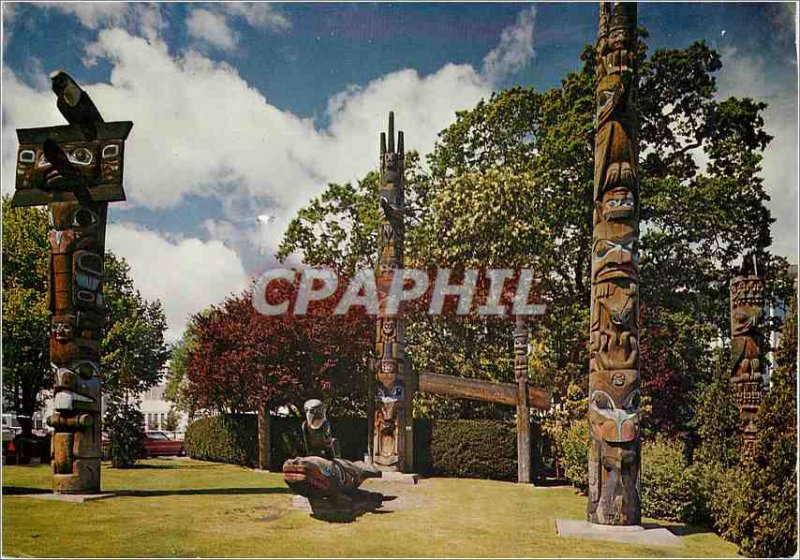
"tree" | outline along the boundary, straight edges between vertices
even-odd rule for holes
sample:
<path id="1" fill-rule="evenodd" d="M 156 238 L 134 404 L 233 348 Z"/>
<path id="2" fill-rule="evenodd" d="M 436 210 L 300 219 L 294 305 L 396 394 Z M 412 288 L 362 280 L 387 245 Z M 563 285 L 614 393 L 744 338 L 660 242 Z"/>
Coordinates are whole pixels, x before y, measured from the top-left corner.
<path id="1" fill-rule="evenodd" d="M 174 436 L 177 431 L 180 424 L 180 418 L 179 414 L 174 405 L 170 407 L 166 416 L 164 426 L 163 425 L 164 430 L 172 432 Z"/>
<path id="2" fill-rule="evenodd" d="M 50 314 L 48 306 L 47 275 L 50 248 L 48 238 L 48 217 L 45 210 L 33 207 L 11 208 L 10 196 L 2 199 L 2 234 L 3 302 L 2 306 L 3 366 L 3 387 L 5 395 L 11 395 L 9 403 L 19 417 L 23 435 L 30 437 L 32 428 L 31 417 L 43 405 L 42 398 L 52 386 L 53 381 L 49 358 L 49 336 Z"/>
<path id="3" fill-rule="evenodd" d="M 105 279 L 103 293 L 108 313 L 108 319 L 102 343 L 101 371 L 103 376 L 103 390 L 106 397 L 105 429 L 111 441 L 110 452 L 113 467 L 128 467 L 134 464 L 139 450 L 140 429 L 143 419 L 139 409 L 139 394 L 157 384 L 162 378 L 164 365 L 168 357 L 168 351 L 164 339 L 166 320 L 160 301 L 147 302 L 136 289 L 130 276 L 130 266 L 123 260 L 107 252 L 105 263 Z"/>
<path id="4" fill-rule="evenodd" d="M 170 356 L 167 369 L 166 384 L 164 396 L 168 400 L 174 403 L 173 407 L 178 411 L 186 412 L 191 420 L 195 411 L 188 393 L 187 360 L 194 341 L 194 330 L 193 323 L 189 321 L 180 340 L 172 345 L 170 349 Z"/>
<path id="5" fill-rule="evenodd" d="M 363 313 L 354 310 L 344 315 L 332 315 L 337 296 L 310 304 L 307 316 L 287 314 L 271 316 L 262 315 L 255 310 L 250 291 L 236 297 L 230 297 L 204 314 L 196 315 L 192 320 L 192 344 L 186 359 L 188 385 L 187 392 L 195 410 L 206 410 L 219 413 L 237 413 L 255 411 L 268 402 L 268 410 L 287 405 L 299 414 L 304 401 L 310 398 L 325 398 L 331 416 L 340 416 L 365 409 L 367 359 L 371 323 L 367 322 Z M 293 289 L 283 282 L 277 282 L 284 297 L 293 298 Z"/>

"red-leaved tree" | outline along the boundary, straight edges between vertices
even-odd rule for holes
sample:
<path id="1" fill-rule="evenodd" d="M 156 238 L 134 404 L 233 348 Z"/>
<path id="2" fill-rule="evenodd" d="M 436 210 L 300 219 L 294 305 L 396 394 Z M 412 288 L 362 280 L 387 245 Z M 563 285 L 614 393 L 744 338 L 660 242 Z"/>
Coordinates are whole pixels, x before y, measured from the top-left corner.
<path id="1" fill-rule="evenodd" d="M 305 315 L 298 316 L 288 312 L 280 315 L 262 315 L 253 307 L 251 291 L 229 298 L 209 311 L 193 318 L 194 337 L 192 349 L 187 358 L 188 394 L 197 410 L 238 413 L 258 410 L 265 402 L 272 411 L 281 406 L 288 406 L 300 411 L 304 400 L 311 398 L 324 398 L 335 415 L 363 412 L 365 407 L 368 356 L 374 323 L 364 312 L 363 308 L 354 307 L 347 314 L 337 315 L 332 313 L 346 283 L 340 281 L 340 288 L 334 296 L 321 301 L 311 302 Z M 268 287 L 267 300 L 293 300 L 297 288 L 284 281 L 274 281 Z"/>

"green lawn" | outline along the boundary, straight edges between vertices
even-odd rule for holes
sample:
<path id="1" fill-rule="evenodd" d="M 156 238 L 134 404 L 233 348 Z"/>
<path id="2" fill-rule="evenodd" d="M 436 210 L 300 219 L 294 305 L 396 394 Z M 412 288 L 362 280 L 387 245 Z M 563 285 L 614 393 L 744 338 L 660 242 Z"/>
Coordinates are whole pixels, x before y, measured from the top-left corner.
<path id="1" fill-rule="evenodd" d="M 684 548 L 634 546 L 558 537 L 555 531 L 555 517 L 583 519 L 587 499 L 566 488 L 539 488 L 492 481 L 460 479 L 425 479 L 415 486 L 369 481 L 362 488 L 398 497 L 385 503 L 396 511 L 366 514 L 349 523 L 333 523 L 312 518 L 309 514 L 291 509 L 291 497 L 279 474 L 257 472 L 234 466 L 187 460 L 147 460 L 137 469 L 119 470 L 103 467 L 103 489 L 121 494 L 110 499 L 79 504 L 25 498 L 15 495 L 35 489 L 50 489 L 49 466 L 8 466 L 3 468 L 3 554 L 13 556 L 286 556 L 369 557 L 392 556 L 470 556 L 495 557 L 546 556 L 700 557 L 736 555 L 736 548 L 709 532 L 682 527 Z"/>

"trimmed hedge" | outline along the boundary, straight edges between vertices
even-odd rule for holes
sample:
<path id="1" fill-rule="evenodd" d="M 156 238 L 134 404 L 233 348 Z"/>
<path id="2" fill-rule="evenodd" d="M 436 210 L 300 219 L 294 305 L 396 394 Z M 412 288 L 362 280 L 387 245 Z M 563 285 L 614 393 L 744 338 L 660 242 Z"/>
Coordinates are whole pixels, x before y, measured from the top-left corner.
<path id="1" fill-rule="evenodd" d="M 258 465 L 258 448 L 257 419 L 256 415 L 240 414 L 231 414 L 202 418 L 191 423 L 187 428 L 185 436 L 187 454 L 195 459 L 235 464 L 252 467 Z"/>
<path id="2" fill-rule="evenodd" d="M 258 464 L 258 437 L 257 414 L 228 414 L 198 419 L 190 424 L 186 432 L 185 438 L 188 455 L 195 459 L 235 464 L 255 468 Z M 270 470 L 280 470 L 283 463 L 287 458 L 295 457 L 304 454 L 301 429 L 302 420 L 298 418 L 279 417 L 271 416 L 270 421 L 270 433 L 271 455 Z M 332 428 L 335 435 L 339 440 L 343 457 L 352 460 L 362 459 L 366 450 L 367 427 L 365 418 L 332 419 Z"/>
<path id="3" fill-rule="evenodd" d="M 488 420 L 443 420 L 433 421 L 421 419 L 415 421 L 415 461 L 418 472 L 426 474 L 467 478 L 479 478 L 515 481 L 517 477 L 517 455 L 516 424 L 512 421 Z"/>
<path id="4" fill-rule="evenodd" d="M 416 419 L 414 423 L 415 453 L 414 470 L 421 474 L 502 480 L 516 480 L 517 471 L 516 430 L 514 421 L 476 420 L 440 420 Z M 196 420 L 187 428 L 186 439 L 187 453 L 191 458 L 255 467 L 258 461 L 257 415 L 253 414 L 213 416 Z M 286 459 L 304 454 L 300 418 L 273 417 L 270 423 L 271 457 L 270 470 L 279 470 Z M 362 460 L 367 450 L 367 422 L 365 418 L 331 419 L 333 433 L 339 440 L 343 457 L 352 460 Z"/>

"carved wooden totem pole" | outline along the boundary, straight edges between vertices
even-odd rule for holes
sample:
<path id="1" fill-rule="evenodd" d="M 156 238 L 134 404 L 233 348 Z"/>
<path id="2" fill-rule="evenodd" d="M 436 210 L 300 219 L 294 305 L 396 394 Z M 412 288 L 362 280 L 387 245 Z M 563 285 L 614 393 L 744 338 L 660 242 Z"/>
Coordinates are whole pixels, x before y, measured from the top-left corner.
<path id="1" fill-rule="evenodd" d="M 404 325 L 402 302 L 394 309 L 387 308 L 394 269 L 403 269 L 404 215 L 404 193 L 403 189 L 404 159 L 403 131 L 398 132 L 396 150 L 394 132 L 394 114 L 390 111 L 388 136 L 382 132 L 380 137 L 381 179 L 379 198 L 381 216 L 378 241 L 379 255 L 376 273 L 376 283 L 379 305 L 376 330 L 375 388 L 374 421 L 372 431 L 372 461 L 379 469 L 409 472 L 413 467 L 413 450 L 411 414 L 413 398 L 413 382 L 410 366 L 405 355 Z"/>
<path id="2" fill-rule="evenodd" d="M 763 291 L 763 280 L 758 276 L 756 258 L 744 259 L 739 276 L 734 277 L 730 282 L 731 348 L 732 376 L 731 381 L 734 386 L 734 398 L 739 409 L 743 438 L 743 456 L 752 458 L 756 436 L 755 420 L 764 390 L 763 368 L 766 362 L 763 358 L 764 346 L 763 326 L 765 301 Z"/>
<path id="3" fill-rule="evenodd" d="M 54 412 L 46 421 L 54 430 L 51 446 L 54 493 L 71 494 L 96 493 L 100 491 L 101 413 L 100 345 L 106 315 L 102 294 L 105 232 L 108 202 L 125 199 L 122 183 L 124 142 L 133 126 L 131 122 L 104 122 L 89 96 L 63 71 L 51 75 L 58 108 L 71 125 L 18 130 L 19 147 L 17 161 L 15 193 L 11 203 L 15 206 L 47 205 L 51 216 L 49 282 L 49 303 L 52 314 L 49 348 L 54 379 Z"/>
<path id="4" fill-rule="evenodd" d="M 589 416 L 591 439 L 589 454 L 589 494 L 588 519 L 593 523 L 609 525 L 634 525 L 640 522 L 640 462 L 639 405 L 638 299 L 639 178 L 637 169 L 636 58 L 637 40 L 636 27 L 638 6 L 634 3 L 604 3 L 600 5 L 599 28 L 596 50 L 596 120 L 591 298 Z"/>
<path id="5" fill-rule="evenodd" d="M 515 377 L 518 387 L 517 416 L 518 483 L 530 483 L 532 479 L 531 456 L 530 413 L 528 358 L 528 331 L 522 316 L 516 316 L 515 327 L 513 334 L 514 348 L 514 369 Z"/>

